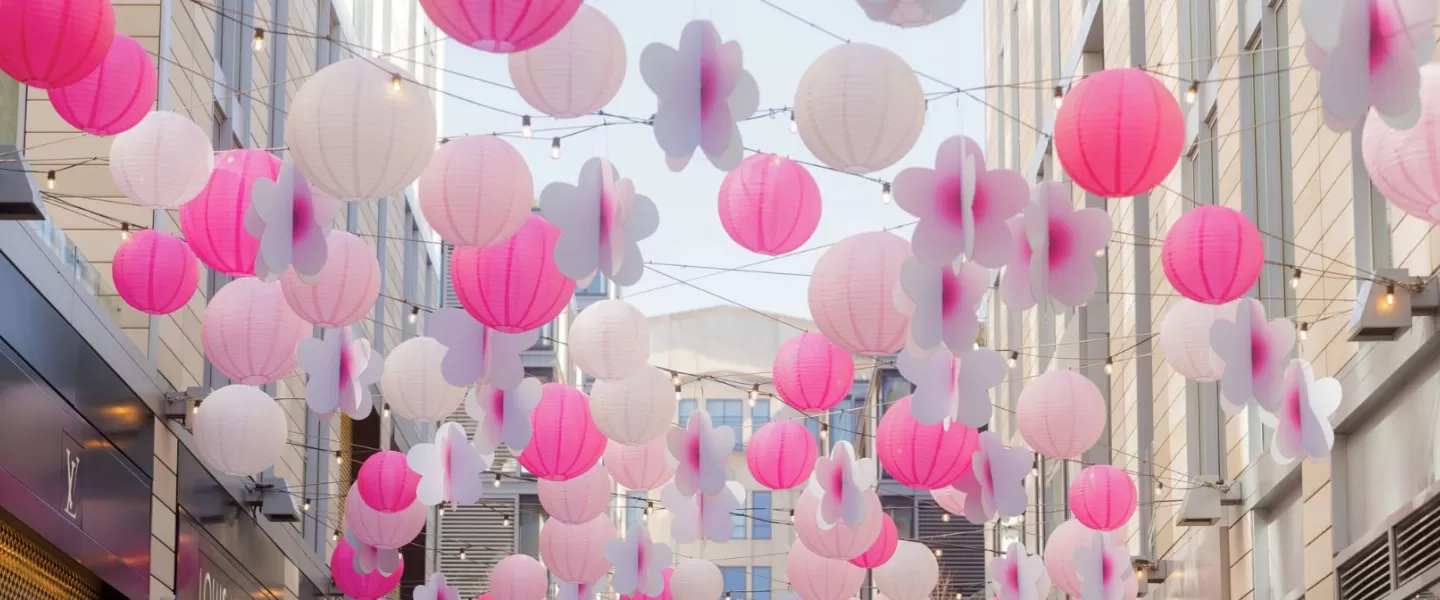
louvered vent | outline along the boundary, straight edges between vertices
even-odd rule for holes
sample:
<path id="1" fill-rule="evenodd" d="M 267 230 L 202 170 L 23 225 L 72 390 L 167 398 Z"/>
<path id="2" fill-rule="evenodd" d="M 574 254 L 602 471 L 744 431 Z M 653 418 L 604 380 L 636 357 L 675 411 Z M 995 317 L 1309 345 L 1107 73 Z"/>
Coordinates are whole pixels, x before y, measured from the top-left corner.
<path id="1" fill-rule="evenodd" d="M 920 500 L 917 510 L 917 532 L 920 539 L 943 540 L 947 542 L 943 554 L 938 560 L 940 568 L 940 577 L 934 597 L 948 599 L 959 593 L 967 597 L 984 592 L 986 577 L 986 562 L 983 550 L 984 534 L 983 526 L 971 524 L 963 518 L 952 518 L 948 523 L 943 520 L 944 511 L 925 499 Z"/>
<path id="2" fill-rule="evenodd" d="M 515 526 L 516 503 L 513 498 L 486 497 L 481 499 L 482 504 L 465 505 L 446 510 L 440 521 L 440 535 L 439 570 L 444 572 L 449 583 L 458 586 L 464 597 L 473 597 L 488 589 L 488 575 L 493 566 L 501 559 L 515 552 Z M 512 515 L 509 527 L 504 524 L 505 515 Z M 460 559 L 459 553 L 464 548 L 466 556 L 464 561 Z"/>
<path id="3" fill-rule="evenodd" d="M 454 252 L 455 246 L 447 243 L 443 245 L 443 262 L 441 269 L 443 300 L 442 307 L 457 307 L 461 306 L 454 289 L 453 283 L 450 276 L 451 271 L 450 267 Z"/>
<path id="4" fill-rule="evenodd" d="M 1440 497 L 1435 497 L 1396 524 L 1393 529 L 1397 584 L 1403 585 L 1419 574 L 1440 563 Z"/>
<path id="5" fill-rule="evenodd" d="M 1341 565 L 1336 569 L 1341 598 L 1345 600 L 1378 600 L 1390 592 L 1392 588 L 1390 573 L 1390 550 L 1387 537 L 1381 537 Z"/>

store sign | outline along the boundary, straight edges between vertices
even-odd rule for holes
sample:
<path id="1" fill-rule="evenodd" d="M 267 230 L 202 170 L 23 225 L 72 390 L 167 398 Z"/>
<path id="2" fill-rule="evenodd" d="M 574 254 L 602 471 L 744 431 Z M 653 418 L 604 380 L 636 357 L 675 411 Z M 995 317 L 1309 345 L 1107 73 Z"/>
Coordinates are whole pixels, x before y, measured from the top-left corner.
<path id="1" fill-rule="evenodd" d="M 64 457 L 65 461 L 66 483 L 64 499 L 60 504 L 62 513 L 77 523 L 80 521 L 79 503 L 76 496 L 77 485 L 82 456 L 80 444 L 71 437 L 64 435 Z"/>

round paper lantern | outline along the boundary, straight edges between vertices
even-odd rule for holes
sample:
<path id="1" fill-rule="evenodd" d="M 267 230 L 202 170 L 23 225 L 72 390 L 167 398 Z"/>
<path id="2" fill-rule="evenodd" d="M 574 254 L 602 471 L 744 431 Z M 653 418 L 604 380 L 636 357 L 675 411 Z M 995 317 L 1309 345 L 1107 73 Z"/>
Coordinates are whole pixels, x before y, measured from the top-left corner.
<path id="1" fill-rule="evenodd" d="M 409 468 L 405 454 L 397 451 L 384 451 L 373 454 L 363 462 L 356 479 L 356 487 L 361 498 L 368 507 L 383 513 L 394 513 L 406 509 L 415 503 L 420 476 Z"/>
<path id="2" fill-rule="evenodd" d="M 538 328 L 551 321 L 567 306 L 574 292 L 575 282 L 562 274 L 554 264 L 553 251 L 559 236 L 559 229 L 538 215 L 530 214 L 519 231 L 503 243 L 485 248 L 456 248 L 451 259 L 451 274 L 453 286 L 462 306 L 482 324 L 505 333 L 519 333 Z"/>
<path id="3" fill-rule="evenodd" d="M 486 52 L 507 53 L 522 51 L 536 46 L 555 36 L 576 14 L 583 0 L 421 0 L 420 4 L 436 26 L 457 42 Z"/>
<path id="4" fill-rule="evenodd" d="M 662 577 L 664 584 L 663 592 L 659 595 L 655 596 L 649 596 L 644 594 L 637 590 L 635 594 L 629 595 L 620 595 L 620 600 L 673 600 L 673 596 L 670 589 L 670 582 L 674 569 L 669 567 L 662 570 Z"/>
<path id="5" fill-rule="evenodd" d="M 376 600 L 386 597 L 399 585 L 404 569 L 403 558 L 394 572 L 387 576 L 376 569 L 367 574 L 361 574 L 355 571 L 355 551 L 343 537 L 336 544 L 331 556 L 331 573 L 337 587 L 348 597 L 358 600 Z"/>
<path id="6" fill-rule="evenodd" d="M 644 368 L 650 354 L 650 327 L 645 315 L 624 300 L 606 299 L 595 303 L 581 311 L 570 327 L 567 343 L 573 358 L 582 371 L 599 379 L 612 381 L 626 379 Z"/>
<path id="7" fill-rule="evenodd" d="M 1040 454 L 1056 459 L 1069 459 L 1078 457 L 1098 441 L 1107 425 L 1107 407 L 1101 392 L 1088 378 L 1073 371 L 1053 371 L 1042 375 L 1025 385 L 1020 396 L 1016 413 L 1018 428 L 1026 444 Z"/>
<path id="8" fill-rule="evenodd" d="M 111 136 L 125 131 L 137 125 L 154 106 L 157 94 L 157 79 L 156 68 L 147 51 L 136 40 L 117 32 L 101 66 L 79 81 L 50 91 L 49 100 L 61 118 L 76 129 L 96 136 Z"/>
<path id="9" fill-rule="evenodd" d="M 580 524 L 596 519 L 604 510 L 610 501 L 612 481 L 603 468 L 596 466 L 578 477 L 561 482 L 542 479 L 537 481 L 537 489 L 540 502 L 551 518 L 561 523 Z M 596 578 L 576 579 L 565 578 L 570 582 L 592 581 Z"/>
<path id="10" fill-rule="evenodd" d="M 508 61 L 512 82 L 523 99 L 531 106 L 548 115 L 559 118 L 572 118 L 592 114 L 606 105 L 618 92 L 626 72 L 626 49 L 619 30 L 604 14 L 591 6 L 582 4 L 570 22 L 551 39 L 529 50 L 511 54 Z"/>
<path id="11" fill-rule="evenodd" d="M 721 223 L 729 237 L 743 247 L 754 252 L 774 256 L 795 250 L 811 237 L 818 225 L 822 210 L 819 188 L 811 174 L 800 164 L 777 155 L 755 154 L 742 161 L 738 168 L 728 173 L 721 184 L 719 195 L 719 213 Z"/>
<path id="12" fill-rule="evenodd" d="M 1363 160 L 1371 179 L 1387 200 L 1408 214 L 1432 223 L 1440 223 L 1440 182 L 1429 176 L 1437 167 L 1433 157 L 1440 155 L 1440 138 L 1433 134 L 1440 129 L 1440 65 L 1427 64 L 1420 67 L 1420 84 L 1421 110 L 1419 122 L 1408 129 L 1394 129 L 1374 111 L 1370 112 L 1363 129 Z"/>
<path id="13" fill-rule="evenodd" d="M 380 291 L 380 267 L 374 250 L 359 237 L 351 233 L 337 230 L 327 233 L 328 258 L 319 273 L 310 284 L 300 279 L 293 269 L 287 269 L 280 278 L 285 298 L 293 310 L 305 321 L 326 328 L 341 328 L 358 322 L 371 312 Z"/>
<path id="14" fill-rule="evenodd" d="M 881 533 L 883 511 L 877 494 L 873 491 L 866 492 L 867 516 L 858 526 L 851 526 L 843 522 L 836 524 L 828 529 L 821 528 L 818 517 L 820 502 L 819 496 L 809 493 L 801 493 L 795 504 L 794 528 L 801 542 L 812 551 L 822 557 L 843 560 L 855 558 L 870 549 Z"/>
<path id="15" fill-rule="evenodd" d="M 251 190 L 254 182 L 262 178 L 276 180 L 282 163 L 278 157 L 261 150 L 236 149 L 221 153 L 215 160 L 215 167 L 200 194 L 180 208 L 180 226 L 183 234 L 201 262 L 221 273 L 237 277 L 253 275 L 255 258 L 259 248 L 259 241 L 247 232 L 244 224 L 251 202 Z"/>
<path id="16" fill-rule="evenodd" d="M 116 187 L 130 200 L 139 206 L 155 209 L 176 207 L 196 197 L 205 188 L 214 166 L 214 156 L 209 135 L 182 113 L 162 111 L 148 113 L 138 124 L 113 138 L 110 151 L 109 168 Z"/>
<path id="17" fill-rule="evenodd" d="M 796 422 L 787 420 L 769 422 L 753 433 L 745 448 L 746 462 L 751 474 L 759 485 L 776 490 L 793 488 L 807 482 L 813 472 L 818 453 L 816 441 L 805 427 Z"/>
<path id="18" fill-rule="evenodd" d="M 464 400 L 467 389 L 450 385 L 443 377 L 440 364 L 447 350 L 443 344 L 430 337 L 416 337 L 403 342 L 392 350 L 385 359 L 385 368 L 380 381 L 380 387 L 384 400 L 395 413 L 410 420 L 433 423 L 446 419 L 458 409 Z"/>
<path id="19" fill-rule="evenodd" d="M 883 468 L 899 482 L 911 488 L 931 490 L 949 486 L 971 469 L 971 459 L 979 444 L 979 436 L 976 430 L 957 423 L 928 425 L 922 425 L 915 421 L 910 410 L 911 396 L 905 396 L 890 406 L 881 418 L 876 434 L 877 456 Z"/>
<path id="20" fill-rule="evenodd" d="M 1231 303 L 1219 305 L 1203 304 L 1185 299 L 1181 299 L 1169 308 L 1161 324 L 1157 349 L 1171 367 L 1189 380 L 1197 382 L 1209 382 L 1218 381 L 1222 375 L 1224 363 L 1212 349 L 1210 342 L 1210 328 L 1220 318 L 1233 319 L 1235 314 L 1235 305 Z"/>
<path id="21" fill-rule="evenodd" d="M 588 396 L 572 386 L 556 383 L 548 383 L 543 386 L 542 398 L 531 416 L 533 431 L 531 441 L 517 459 L 525 469 L 539 478 L 555 481 L 564 481 L 581 475 L 596 465 L 606 446 L 606 439 L 596 426 L 590 414 Z"/>
<path id="22" fill-rule="evenodd" d="M 797 87 L 793 114 L 802 142 L 821 162 L 835 169 L 860 174 L 873 172 L 893 165 L 906 155 L 918 139 L 925 119 L 926 105 L 923 90 L 915 73 L 902 58 L 885 48 L 863 43 L 848 43 L 828 50 L 808 67 Z"/>
<path id="23" fill-rule="evenodd" d="M 1178 292 L 1191 300 L 1207 304 L 1223 304 L 1239 298 L 1255 285 L 1263 265 L 1263 244 L 1258 230 L 1245 214 L 1223 206 L 1207 205 L 1198 207 L 1183 215 L 1167 233 L 1162 246 L 1161 261 L 1167 279 Z"/>
<path id="24" fill-rule="evenodd" d="M 592 387 L 590 407 L 596 426 L 609 439 L 619 444 L 638 445 L 660 438 L 669 430 L 676 410 L 673 387 L 667 374 L 656 368 L 642 365 L 641 370 L 627 378 L 619 381 L 597 380 Z M 572 337 L 571 348 L 575 348 Z"/>
<path id="25" fill-rule="evenodd" d="M 1059 524 L 1046 540 L 1043 557 L 1047 575 L 1053 584 L 1068 594 L 1078 597 L 1082 595 L 1080 578 L 1074 566 L 1074 555 L 1077 548 L 1092 545 L 1095 531 L 1086 527 L 1076 519 L 1070 519 Z M 1114 545 L 1123 546 L 1126 540 L 1117 532 L 1107 532 L 1104 534 Z"/>
<path id="26" fill-rule="evenodd" d="M 431 95 L 407 70 L 384 59 L 367 57 L 346 59 L 327 66 L 306 79 L 290 106 L 286 122 L 286 141 L 297 168 L 314 187 L 341 200 L 373 199 L 400 193 L 422 173 L 436 148 L 436 113 Z"/>
<path id="27" fill-rule="evenodd" d="M 649 491 L 659 488 L 673 477 L 675 468 L 668 464 L 666 438 L 662 436 L 641 445 L 608 444 L 603 456 L 604 467 L 614 480 L 628 490 Z"/>
<path id="28" fill-rule="evenodd" d="M 564 581 L 575 582 L 592 582 L 606 574 L 610 567 L 604 554 L 604 545 L 617 537 L 614 527 L 607 518 L 598 517 L 584 523 L 572 524 L 557 520 L 546 522 L 539 535 L 539 549 L 543 562 L 554 576 Z"/>
<path id="29" fill-rule="evenodd" d="M 965 0 L 857 0 L 872 20 L 907 28 L 919 27 L 936 22 L 957 12 L 963 5 Z"/>
<path id="30" fill-rule="evenodd" d="M 709 561 L 695 558 L 683 558 L 674 569 L 671 578 L 671 586 L 670 590 L 674 600 L 714 600 L 721 597 L 724 587 L 722 575 L 718 567 Z"/>
<path id="31" fill-rule="evenodd" d="M 439 147 L 418 181 L 420 208 L 427 221 L 444 240 L 458 246 L 484 247 L 503 241 L 517 232 L 530 214 L 535 195 L 531 171 L 521 155 L 508 143 L 496 136 L 467 136 L 453 139 Z"/>
<path id="32" fill-rule="evenodd" d="M 358 489 L 352 488 L 347 496 L 344 511 L 344 525 L 363 543 L 384 549 L 398 549 L 414 540 L 425 526 L 428 507 L 419 502 L 413 502 L 407 507 L 397 512 L 389 513 L 381 512 L 372 508 L 360 497 Z"/>
<path id="33" fill-rule="evenodd" d="M 793 543 L 790 547 L 786 563 L 786 573 L 789 584 L 803 600 L 849 600 L 857 595 L 865 577 L 865 570 L 846 561 L 828 558 L 816 554 L 801 543 Z"/>
<path id="34" fill-rule="evenodd" d="M 237 383 L 259 385 L 275 381 L 291 373 L 296 366 L 295 349 L 301 339 L 310 335 L 312 330 L 285 302 L 278 282 L 265 282 L 248 277 L 231 281 L 214 294 L 206 308 L 202 320 L 202 345 L 207 357 L 214 366 Z"/>
<path id="35" fill-rule="evenodd" d="M 227 475 L 248 476 L 261 472 L 273 465 L 286 445 L 288 429 L 284 411 L 270 396 L 258 388 L 248 385 L 228 385 L 212 392 L 200 403 L 196 413 L 193 431 L 199 456 L 208 466 Z"/>
<path id="36" fill-rule="evenodd" d="M 888 598 L 895 600 L 921 600 L 929 597 L 939 580 L 939 568 L 937 558 L 931 550 L 922 543 L 910 541 L 901 541 L 890 560 L 873 571 L 874 580 L 877 588 Z"/>
<path id="37" fill-rule="evenodd" d="M 963 515 L 965 509 L 966 495 L 952 487 L 937 488 L 930 491 L 932 498 L 938 506 L 951 515 Z"/>
<path id="38" fill-rule="evenodd" d="M 0 69 L 21 84 L 43 89 L 54 89 L 77 83 L 98 69 L 104 61 L 116 35 L 116 17 L 110 0 L 0 0 Z"/>
<path id="39" fill-rule="evenodd" d="M 808 289 L 808 304 L 816 324 L 828 340 L 853 353 L 874 356 L 894 353 L 904 345 L 908 329 L 908 318 L 895 307 L 895 294 L 902 264 L 910 255 L 909 243 L 895 234 L 886 232 L 869 232 L 854 235 L 842 240 L 827 250 L 814 267 Z"/>
<path id="40" fill-rule="evenodd" d="M 1071 509 L 1076 519 L 1088 528 L 1099 531 L 1113 531 L 1125 525 L 1136 510 L 1138 495 L 1135 483 L 1125 471 L 1108 465 L 1093 465 L 1082 470 L 1070 487 L 1068 498 Z"/>
<path id="41" fill-rule="evenodd" d="M 853 384 L 855 371 L 853 358 L 848 351 L 832 343 L 823 334 L 808 332 L 791 338 L 781 346 L 773 362 L 773 381 L 780 399 L 788 405 L 801 412 L 825 411 L 833 408 L 849 395 Z"/>
<path id="42" fill-rule="evenodd" d="M 1136 68 L 1112 68 L 1087 76 L 1071 88 L 1056 116 L 1054 131 L 1056 151 L 1063 168 L 1076 184 L 1087 191 L 1110 199 L 1148 193 L 1167 177 L 1178 162 L 1183 148 L 1185 132 L 1184 117 L 1171 91 L 1147 72 Z"/>
<path id="43" fill-rule="evenodd" d="M 898 541 L 898 530 L 892 518 L 887 514 L 882 514 L 882 528 L 879 536 L 869 549 L 861 555 L 849 560 L 850 564 L 863 568 L 872 569 L 884 564 L 896 553 Z"/>
<path id="44" fill-rule="evenodd" d="M 489 578 L 489 593 L 493 600 L 545 600 L 548 586 L 548 578 L 546 569 L 539 561 L 527 555 L 515 554 L 502 559 L 491 570 Z"/>
<path id="45" fill-rule="evenodd" d="M 148 229 L 136 232 L 116 250 L 112 264 L 112 272 L 117 292 L 128 305 L 148 314 L 157 315 L 168 314 L 184 306 L 193 296 L 197 288 L 199 276 L 199 263 L 190 247 L 184 241 L 168 234 Z"/>

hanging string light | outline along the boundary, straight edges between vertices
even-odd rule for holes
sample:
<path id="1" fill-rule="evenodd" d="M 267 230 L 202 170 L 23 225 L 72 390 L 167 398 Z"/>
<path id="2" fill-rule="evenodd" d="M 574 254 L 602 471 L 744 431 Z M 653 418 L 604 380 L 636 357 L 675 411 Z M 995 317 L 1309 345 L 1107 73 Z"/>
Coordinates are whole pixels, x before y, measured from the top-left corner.
<path id="1" fill-rule="evenodd" d="M 678 384 L 674 386 L 675 395 L 675 399 L 678 401 L 682 399 L 682 387 Z"/>
<path id="2" fill-rule="evenodd" d="M 1064 90 L 1063 86 L 1055 86 L 1053 92 L 1053 101 L 1055 109 L 1058 110 L 1062 107 L 1064 96 Z"/>
<path id="3" fill-rule="evenodd" d="M 493 487 L 500 487 L 502 483 L 502 476 L 500 472 L 496 472 L 492 483 Z"/>
<path id="4" fill-rule="evenodd" d="M 1011 350 L 1007 358 L 1008 367 L 1012 367 L 1016 366 L 1019 356 L 1019 352 L 1015 350 Z"/>
<path id="5" fill-rule="evenodd" d="M 887 182 L 882 182 L 882 202 L 887 205 L 891 203 L 892 192 L 891 183 Z"/>
<path id="6" fill-rule="evenodd" d="M 311 505 L 310 498 L 304 498 L 302 504 L 302 511 L 309 512 Z"/>
<path id="7" fill-rule="evenodd" d="M 400 92 L 403 79 L 399 73 L 393 73 L 390 82 L 390 88 L 392 92 Z"/>
<path id="8" fill-rule="evenodd" d="M 681 380 L 680 375 L 678 371 L 672 371 L 671 384 L 677 387 L 681 385 Z"/>
<path id="9" fill-rule="evenodd" d="M 47 188 L 51 190 L 55 190 L 56 184 L 57 172 L 54 170 L 49 170 L 46 176 L 46 180 Z"/>
<path id="10" fill-rule="evenodd" d="M 1111 375 L 1113 372 L 1113 366 L 1114 364 L 1113 357 L 1107 357 L 1104 366 L 1104 371 L 1106 375 Z"/>
<path id="11" fill-rule="evenodd" d="M 1293 272 L 1291 281 L 1291 285 L 1292 289 L 1298 289 L 1301 280 L 1302 274 L 1300 269 L 1296 268 Z"/>
<path id="12" fill-rule="evenodd" d="M 131 236 L 131 230 L 129 222 L 121 222 L 121 233 L 122 241 L 128 241 Z"/>
<path id="13" fill-rule="evenodd" d="M 1387 305 L 1393 306 L 1395 303 L 1395 284 L 1388 284 L 1386 291 L 1386 301 Z"/>
<path id="14" fill-rule="evenodd" d="M 420 311 L 419 306 L 413 306 L 409 314 L 408 319 L 409 323 L 413 324 L 417 322 Z"/>
<path id="15" fill-rule="evenodd" d="M 334 458 L 337 465 L 343 465 L 343 457 L 341 451 L 334 451 Z"/>
<path id="16" fill-rule="evenodd" d="M 332 532 L 332 542 L 338 542 L 340 536 L 340 532 L 339 530 L 335 530 L 333 531 Z"/>
<path id="17" fill-rule="evenodd" d="M 265 30 L 257 26 L 254 31 L 252 46 L 255 51 L 263 51 L 265 44 Z"/>
<path id="18" fill-rule="evenodd" d="M 759 384 L 755 384 L 752 388 L 749 393 L 748 402 L 750 407 L 754 408 L 756 402 L 760 394 L 760 388 Z"/>
<path id="19" fill-rule="evenodd" d="M 467 553 L 466 548 L 462 548 L 459 552 L 459 559 L 463 561 L 467 560 Z"/>
<path id="20" fill-rule="evenodd" d="M 796 121 L 794 110 L 789 111 L 790 114 L 790 132 L 793 134 L 798 132 L 798 124 Z"/>
<path id="21" fill-rule="evenodd" d="M 557 160 L 561 157 L 561 137 L 555 137 L 552 139 L 551 152 L 551 158 Z"/>
<path id="22" fill-rule="evenodd" d="M 1300 322 L 1298 328 L 1298 338 L 1303 342 L 1307 337 L 1308 330 L 1309 328 L 1308 323 L 1304 322 Z"/>
<path id="23" fill-rule="evenodd" d="M 531 118 L 529 115 L 522 115 L 522 134 L 524 138 L 531 138 L 533 133 Z"/>
<path id="24" fill-rule="evenodd" d="M 1192 81 L 1187 89 L 1184 97 L 1187 104 L 1192 104 L 1196 101 L 1198 94 L 1198 81 Z"/>

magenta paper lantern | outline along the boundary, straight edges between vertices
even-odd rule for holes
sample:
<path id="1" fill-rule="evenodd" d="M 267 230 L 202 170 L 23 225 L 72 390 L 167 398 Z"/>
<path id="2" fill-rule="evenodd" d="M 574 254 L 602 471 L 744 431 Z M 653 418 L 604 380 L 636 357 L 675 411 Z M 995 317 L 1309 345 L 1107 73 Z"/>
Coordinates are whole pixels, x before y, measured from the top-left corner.
<path id="1" fill-rule="evenodd" d="M 830 342 L 823 334 L 807 332 L 787 340 L 778 351 L 773 362 L 773 381 L 778 395 L 783 402 L 801 412 L 823 411 L 833 408 L 849 395 L 854 379 L 854 360 L 849 351 Z"/>
<path id="2" fill-rule="evenodd" d="M 53 89 L 73 84 L 88 76 L 101 66 L 116 35 L 116 19 L 111 0 L 0 0 L 0 69 L 22 84 L 44 89 Z"/>
<path id="3" fill-rule="evenodd" d="M 516 234 L 503 243 L 485 248 L 456 248 L 451 261 L 451 275 L 455 291 L 462 306 L 482 324 L 505 333 L 519 333 L 536 329 L 553 320 L 568 304 L 577 284 L 560 272 L 553 262 L 553 251 L 560 234 L 559 229 L 539 216 L 531 214 Z"/>
<path id="4" fill-rule="evenodd" d="M 296 367 L 295 348 L 301 339 L 310 335 L 312 330 L 284 301 L 279 282 L 263 282 L 250 276 L 231 281 L 214 294 L 206 308 L 202 320 L 202 347 L 212 364 L 237 384 L 261 385 L 275 381 L 291 373 Z"/>
<path id="5" fill-rule="evenodd" d="M 803 543 L 793 543 L 790 548 L 787 558 L 786 569 L 787 579 L 791 587 L 805 600 L 849 600 L 857 595 L 865 577 L 865 570 L 846 561 L 824 557 L 811 550 Z"/>
<path id="6" fill-rule="evenodd" d="M 403 556 L 394 572 L 387 576 L 376 569 L 367 574 L 361 574 L 355 571 L 355 551 L 343 537 L 337 542 L 331 557 L 331 573 L 337 587 L 347 596 L 356 600 L 377 600 L 388 595 L 399 585 L 404 569 Z"/>
<path id="7" fill-rule="evenodd" d="M 409 468 L 405 454 L 397 451 L 384 451 L 372 455 L 366 459 L 359 470 L 356 483 L 361 498 L 370 508 L 383 513 L 394 513 L 408 508 L 415 503 L 420 476 Z"/>
<path id="8" fill-rule="evenodd" d="M 1085 77 L 1068 92 L 1056 117 L 1054 135 L 1057 154 L 1062 166 L 1076 184 L 1086 191 L 1109 198 L 1127 197 L 1149 192 L 1163 181 L 1177 164 L 1183 148 L 1185 132 L 1184 117 L 1171 91 L 1147 72 L 1136 68 L 1112 68 Z"/>
<path id="9" fill-rule="evenodd" d="M 790 489 L 807 482 L 812 474 L 818 453 L 816 441 L 805 427 L 795 421 L 772 421 L 753 433 L 745 448 L 746 462 L 750 472 L 758 484 L 774 490 Z"/>
<path id="10" fill-rule="evenodd" d="M 1052 583 L 1068 594 L 1077 597 L 1082 596 L 1081 581 L 1074 564 L 1074 554 L 1077 549 L 1093 544 L 1095 531 L 1087 527 L 1074 518 L 1060 523 L 1046 541 L 1043 556 L 1046 572 Z M 1107 531 L 1104 535 L 1116 546 L 1125 546 L 1125 540 L 1119 533 Z"/>
<path id="11" fill-rule="evenodd" d="M 282 160 L 262 150 L 235 149 L 216 156 L 215 166 L 205 187 L 195 199 L 183 205 L 180 210 L 181 231 L 201 262 L 221 273 L 233 276 L 254 275 L 254 261 L 259 248 L 259 241 L 246 231 L 244 220 L 251 203 L 251 190 L 255 181 L 262 178 L 277 180 Z"/>
<path id="12" fill-rule="evenodd" d="M 1071 485 L 1068 497 L 1074 517 L 1088 528 L 1099 531 L 1113 531 L 1125 525 L 1136 511 L 1138 495 L 1135 483 L 1125 471 L 1109 465 L 1093 465 L 1082 470 Z"/>
<path id="13" fill-rule="evenodd" d="M 467 136 L 454 139 L 440 146 L 418 180 L 420 208 L 427 221 L 444 240 L 457 246 L 483 247 L 502 242 L 517 232 L 529 216 L 536 197 L 531 172 L 523 157 L 508 143 L 496 136 Z"/>
<path id="14" fill-rule="evenodd" d="M 662 577 L 664 584 L 663 592 L 659 595 L 655 596 L 646 595 L 638 591 L 632 595 L 620 595 L 620 600 L 673 600 L 673 596 L 671 592 L 670 585 L 671 577 L 674 570 L 672 567 L 667 567 L 662 572 Z"/>
<path id="15" fill-rule="evenodd" d="M 346 499 L 344 514 L 344 524 L 360 542 L 383 549 L 398 549 L 414 540 L 425 526 L 428 507 L 420 502 L 413 502 L 403 510 L 392 513 L 381 512 L 368 506 L 360 496 L 358 489 L 352 489 Z"/>
<path id="16" fill-rule="evenodd" d="M 155 66 L 145 48 L 132 38 L 117 33 L 104 60 L 98 68 L 81 81 L 49 91 L 49 100 L 61 118 L 80 131 L 99 136 L 111 136 L 128 130 L 138 124 L 154 106 L 157 94 L 157 76 Z"/>
<path id="17" fill-rule="evenodd" d="M 548 578 L 546 568 L 537 559 L 522 554 L 509 555 L 500 561 L 492 568 L 489 578 L 489 593 L 493 600 L 545 600 L 548 586 Z"/>
<path id="18" fill-rule="evenodd" d="M 554 481 L 564 481 L 584 474 L 597 464 L 606 447 L 606 439 L 596 426 L 590 414 L 588 397 L 575 387 L 558 383 L 548 383 L 543 386 L 542 398 L 531 416 L 533 431 L 531 441 L 517 458 L 520 464 L 537 477 Z"/>
<path id="19" fill-rule="evenodd" d="M 909 319 L 897 309 L 895 297 L 902 264 L 910 255 L 909 242 L 890 232 L 868 232 L 854 235 L 842 240 L 827 250 L 814 267 L 808 289 L 809 308 L 817 326 L 830 341 L 854 353 L 873 356 L 895 353 L 905 344 Z"/>
<path id="20" fill-rule="evenodd" d="M 1260 233 L 1248 217 L 1234 209 L 1213 205 L 1199 206 L 1182 216 L 1165 236 L 1161 254 L 1161 262 L 1167 279 L 1177 291 L 1189 299 L 1206 304 L 1222 304 L 1239 298 L 1255 285 L 1263 265 L 1263 245 Z"/>
<path id="21" fill-rule="evenodd" d="M 649 491 L 659 488 L 673 477 L 676 468 L 668 464 L 667 454 L 666 437 L 662 436 L 641 445 L 634 446 L 615 443 L 608 444 L 602 458 L 604 466 L 613 479 L 628 490 Z"/>
<path id="22" fill-rule="evenodd" d="M 979 444 L 979 436 L 976 430 L 957 423 L 928 425 L 922 425 L 915 421 L 910 410 L 911 397 L 907 396 L 897 401 L 886 410 L 878 426 L 876 437 L 878 459 L 885 470 L 901 483 L 911 488 L 931 490 L 949 486 L 971 469 L 971 459 Z"/>
<path id="23" fill-rule="evenodd" d="M 898 530 L 892 518 L 887 514 L 882 514 L 882 525 L 880 535 L 867 551 L 859 556 L 849 560 L 850 564 L 863 568 L 872 569 L 884 564 L 895 554 L 898 543 Z M 875 518 L 873 515 L 866 518 Z"/>
<path id="24" fill-rule="evenodd" d="M 728 235 L 741 246 L 754 252 L 773 256 L 793 251 L 807 241 L 817 228 L 822 211 L 819 187 L 811 175 L 801 164 L 776 155 L 756 154 L 747 158 L 724 178 L 719 193 L 719 212 L 721 223 Z"/>
<path id="25" fill-rule="evenodd" d="M 1091 380 L 1073 371 L 1056 371 L 1043 374 L 1024 387 L 1018 401 L 1017 414 L 1018 428 L 1026 444 L 1038 453 L 1052 458 L 1067 459 L 1076 458 L 1089 449 L 1099 440 L 1107 424 L 1106 404 L 1100 391 Z"/>
<path id="26" fill-rule="evenodd" d="M 380 267 L 374 250 L 357 235 L 343 231 L 332 231 L 327 234 L 328 253 L 326 262 L 312 283 L 306 283 L 291 269 L 282 274 L 281 283 L 287 303 L 305 321 L 322 327 L 337 328 L 353 324 L 361 320 L 373 309 L 380 290 Z"/>
<path id="27" fill-rule="evenodd" d="M 551 518 L 561 523 L 578 524 L 592 521 L 603 512 L 611 497 L 612 480 L 605 470 L 597 465 L 578 477 L 564 481 L 552 481 L 544 479 L 537 480 L 537 490 L 540 502 Z M 566 579 L 573 582 L 586 582 L 595 580 L 591 579 Z"/>
<path id="28" fill-rule="evenodd" d="M 857 557 L 869 550 L 881 533 L 882 521 L 879 517 L 883 512 L 879 498 L 875 491 L 865 492 L 867 517 L 857 526 L 850 526 L 842 521 L 827 529 L 823 529 L 819 523 L 820 497 L 811 493 L 801 493 L 795 504 L 794 528 L 800 541 L 813 552 L 823 557 L 844 561 Z"/>
<path id="29" fill-rule="evenodd" d="M 1371 110 L 1363 128 L 1363 160 L 1371 179 L 1387 200 L 1407 213 L 1430 223 L 1440 223 L 1440 180 L 1429 176 L 1440 162 L 1440 138 L 1433 133 L 1440 130 L 1440 74 L 1440 66 L 1432 63 L 1420 67 L 1420 86 L 1421 110 L 1418 124 L 1401 130 L 1390 126 L 1378 112 Z"/>
<path id="30" fill-rule="evenodd" d="M 567 25 L 582 4 L 582 0 L 421 0 L 420 4 L 436 26 L 457 42 L 486 52 L 507 53 L 522 51 L 536 46 L 553 37 Z"/>
<path id="31" fill-rule="evenodd" d="M 169 314 L 182 307 L 193 297 L 198 285 L 199 263 L 192 250 L 184 241 L 169 234 L 147 229 L 136 232 L 116 250 L 112 264 L 112 272 L 117 292 L 128 305 L 148 314 L 157 315 Z"/>
<path id="32" fill-rule="evenodd" d="M 580 524 L 571 524 L 555 520 L 546 523 L 539 534 L 539 549 L 542 560 L 556 578 L 569 582 L 593 582 L 608 572 L 610 566 L 604 554 L 604 545 L 617 537 L 614 527 L 607 518 L 598 517 Z"/>

